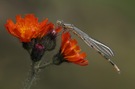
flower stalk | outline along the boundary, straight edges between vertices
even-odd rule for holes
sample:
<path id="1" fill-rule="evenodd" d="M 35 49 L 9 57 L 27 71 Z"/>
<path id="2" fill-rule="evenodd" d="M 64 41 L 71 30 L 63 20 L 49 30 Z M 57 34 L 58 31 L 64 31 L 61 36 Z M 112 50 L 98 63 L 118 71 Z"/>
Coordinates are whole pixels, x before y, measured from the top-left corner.
<path id="1" fill-rule="evenodd" d="M 34 82 L 35 80 L 36 82 L 36 78 L 37 76 L 40 72 L 40 71 L 44 69 L 48 66 L 52 64 L 52 62 L 42 64 L 41 66 L 39 61 L 38 64 L 35 64 L 37 63 L 32 61 L 30 73 L 24 84 L 23 89 L 30 89 L 32 86 Z"/>

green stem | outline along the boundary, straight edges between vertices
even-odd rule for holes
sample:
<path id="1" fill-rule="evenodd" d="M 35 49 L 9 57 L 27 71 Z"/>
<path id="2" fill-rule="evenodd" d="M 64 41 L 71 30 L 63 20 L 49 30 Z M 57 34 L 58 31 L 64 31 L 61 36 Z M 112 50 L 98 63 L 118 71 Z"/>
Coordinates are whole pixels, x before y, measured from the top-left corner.
<path id="1" fill-rule="evenodd" d="M 51 63 L 53 62 L 47 62 L 49 63 L 45 63 L 38 67 L 39 70 L 40 68 L 40 70 L 45 68 L 53 64 Z"/>
<path id="2" fill-rule="evenodd" d="M 35 70 L 35 62 L 32 62 L 30 73 L 24 85 L 23 89 L 30 89 L 30 88 L 35 80 L 37 74 Z"/>
<path id="3" fill-rule="evenodd" d="M 48 66 L 52 64 L 50 63 L 46 63 L 41 66 L 40 65 L 40 61 L 37 65 L 37 67 L 35 62 L 32 62 L 30 74 L 27 79 L 24 85 L 23 89 L 30 89 L 33 84 L 33 83 L 36 79 L 36 77 L 42 69 L 46 68 Z"/>

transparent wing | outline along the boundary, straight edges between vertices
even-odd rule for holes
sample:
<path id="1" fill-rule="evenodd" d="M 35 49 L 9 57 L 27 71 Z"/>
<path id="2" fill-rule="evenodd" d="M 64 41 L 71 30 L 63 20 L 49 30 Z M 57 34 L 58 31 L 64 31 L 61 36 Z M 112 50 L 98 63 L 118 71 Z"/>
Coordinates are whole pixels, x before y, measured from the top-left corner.
<path id="1" fill-rule="evenodd" d="M 74 28 L 73 32 L 79 36 L 79 37 L 83 39 L 86 44 L 91 47 L 98 51 L 98 53 L 99 53 L 107 59 L 110 59 L 113 55 L 114 57 L 114 54 L 110 48 L 103 44 L 95 40 L 90 37 L 85 33 L 77 28 L 73 26 L 73 30 Z"/>
<path id="2" fill-rule="evenodd" d="M 72 28 L 72 32 L 79 36 L 81 38 L 82 38 L 85 43 L 89 46 L 93 48 L 98 51 L 99 55 L 100 54 L 105 58 L 111 63 L 111 65 L 115 66 L 114 67 L 118 72 L 119 74 L 120 72 L 120 70 L 116 64 L 111 60 L 110 59 L 113 55 L 114 57 L 114 54 L 110 48 L 103 44 L 93 39 L 87 35 L 87 34 L 80 30 L 76 27 L 72 26 L 73 30 Z"/>
<path id="3" fill-rule="evenodd" d="M 95 40 L 90 37 L 85 33 L 76 27 L 71 24 L 63 23 L 65 22 L 61 21 L 58 20 L 57 22 L 58 26 L 62 26 L 64 31 L 72 30 L 71 31 L 75 34 L 79 36 L 77 37 L 80 37 L 86 44 L 92 48 L 93 48 L 105 58 L 107 59 L 105 60 L 108 60 L 111 64 L 111 65 L 115 66 L 114 67 L 118 72 L 119 74 L 120 72 L 120 70 L 115 63 L 111 60 L 110 59 L 113 55 L 114 57 L 114 54 L 110 48 L 103 44 Z"/>

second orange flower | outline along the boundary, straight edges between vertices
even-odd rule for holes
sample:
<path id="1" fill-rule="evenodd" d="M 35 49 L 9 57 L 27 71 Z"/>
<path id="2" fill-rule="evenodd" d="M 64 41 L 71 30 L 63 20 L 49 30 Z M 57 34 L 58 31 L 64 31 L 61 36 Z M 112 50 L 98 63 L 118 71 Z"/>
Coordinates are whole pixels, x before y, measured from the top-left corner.
<path id="1" fill-rule="evenodd" d="M 53 60 L 54 64 L 58 65 L 62 63 L 63 62 L 67 62 L 74 63 L 79 65 L 84 66 L 88 65 L 88 60 L 85 59 L 86 55 L 83 51 L 83 53 L 80 53 L 81 49 L 80 48 L 77 44 L 77 41 L 75 39 L 71 39 L 69 32 L 65 32 L 67 33 L 63 33 L 62 36 L 62 40 L 60 49 L 58 53 L 54 56 Z"/>

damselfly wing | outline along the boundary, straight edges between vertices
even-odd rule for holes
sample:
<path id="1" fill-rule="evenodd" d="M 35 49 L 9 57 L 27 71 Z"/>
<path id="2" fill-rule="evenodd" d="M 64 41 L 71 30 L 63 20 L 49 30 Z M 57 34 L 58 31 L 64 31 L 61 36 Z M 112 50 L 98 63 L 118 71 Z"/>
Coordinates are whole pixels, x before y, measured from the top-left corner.
<path id="1" fill-rule="evenodd" d="M 94 49 L 100 54 L 113 65 L 118 72 L 120 72 L 120 70 L 115 63 L 111 60 L 110 59 L 113 55 L 114 57 L 114 53 L 113 52 L 109 47 L 98 41 L 93 39 L 85 33 L 76 27 L 74 25 L 65 23 L 63 21 L 59 21 L 58 19 L 57 24 L 57 25 L 62 27 L 64 31 L 71 31 L 79 37 L 90 47 Z"/>

